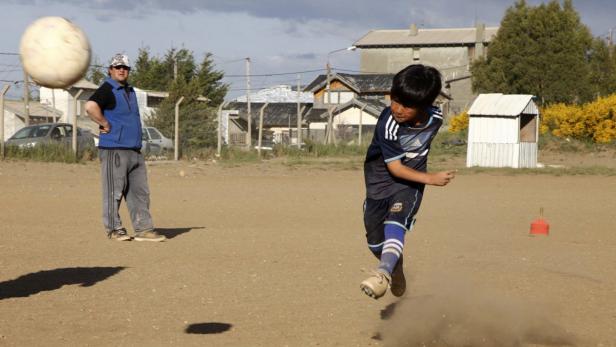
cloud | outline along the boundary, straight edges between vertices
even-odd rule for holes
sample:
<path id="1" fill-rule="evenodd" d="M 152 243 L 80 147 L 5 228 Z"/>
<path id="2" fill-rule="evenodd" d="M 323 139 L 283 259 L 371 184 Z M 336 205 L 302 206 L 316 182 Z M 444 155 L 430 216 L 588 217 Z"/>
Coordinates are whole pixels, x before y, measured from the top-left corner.
<path id="1" fill-rule="evenodd" d="M 387 0 L 383 1 L 365 0 L 314 0 L 308 1 L 262 0 L 258 1 L 250 0 L 131 0 L 8 0 L 12 4 L 30 6 L 68 5 L 80 8 L 86 8 L 96 12 L 98 16 L 106 21 L 119 16 L 133 16 L 137 18 L 147 17 L 161 11 L 171 11 L 182 14 L 193 14 L 200 11 L 230 14 L 242 14 L 259 18 L 276 19 L 290 23 L 290 30 L 295 25 L 302 25 L 314 20 L 335 22 L 342 31 L 346 28 L 379 29 L 405 28 L 412 23 L 427 27 L 451 27 L 472 26 L 476 20 L 491 25 L 498 25 L 506 9 L 514 4 L 514 0 L 472 0 L 468 1 L 434 0 L 427 2 L 419 0 Z M 592 1 L 578 1 L 573 4 L 582 14 L 582 18 L 598 34 L 609 29 L 610 21 L 608 9 L 616 7 L 611 0 L 594 0 Z M 547 0 L 526 0 L 531 6 L 547 2 Z"/>

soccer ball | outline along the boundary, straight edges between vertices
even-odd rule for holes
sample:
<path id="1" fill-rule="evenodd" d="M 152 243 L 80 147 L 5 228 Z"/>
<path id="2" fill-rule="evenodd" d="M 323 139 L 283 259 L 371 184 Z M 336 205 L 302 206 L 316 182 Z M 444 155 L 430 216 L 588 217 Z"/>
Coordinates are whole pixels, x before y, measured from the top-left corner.
<path id="1" fill-rule="evenodd" d="M 90 44 L 84 32 L 77 26 L 65 18 L 59 17 L 42 17 L 35 21 L 27 28 L 22 36 L 20 44 L 20 58 L 24 69 L 34 82 L 42 86 L 52 88 L 66 88 L 83 78 L 90 64 L 91 54 Z"/>

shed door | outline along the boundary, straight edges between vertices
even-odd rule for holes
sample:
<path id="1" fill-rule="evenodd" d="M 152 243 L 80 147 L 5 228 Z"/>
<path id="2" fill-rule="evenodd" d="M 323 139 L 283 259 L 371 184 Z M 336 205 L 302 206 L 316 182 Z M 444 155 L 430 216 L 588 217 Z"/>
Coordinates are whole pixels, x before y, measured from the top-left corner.
<path id="1" fill-rule="evenodd" d="M 537 134 L 537 115 L 522 114 L 520 117 L 520 142 L 537 142 L 536 134 Z"/>

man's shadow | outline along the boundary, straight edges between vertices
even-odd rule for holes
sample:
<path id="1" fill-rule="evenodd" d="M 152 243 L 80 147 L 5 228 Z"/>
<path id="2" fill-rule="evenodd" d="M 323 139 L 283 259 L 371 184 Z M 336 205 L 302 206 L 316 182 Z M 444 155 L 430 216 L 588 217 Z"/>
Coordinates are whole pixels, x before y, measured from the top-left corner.
<path id="1" fill-rule="evenodd" d="M 112 276 L 126 268 L 124 267 L 77 267 L 75 268 L 63 268 L 41 271 L 24 275 L 12 280 L 0 282 L 0 300 L 9 298 L 26 297 L 44 291 L 49 291 L 58 289 L 65 285 L 80 284 L 81 287 L 89 287 Z"/>
<path id="2" fill-rule="evenodd" d="M 231 329 L 232 324 L 216 322 L 209 322 L 207 323 L 198 323 L 192 324 L 186 327 L 185 333 L 190 334 L 219 334 L 227 331 Z"/>
<path id="3" fill-rule="evenodd" d="M 187 233 L 195 229 L 205 229 L 205 227 L 188 227 L 184 228 L 156 228 L 156 232 L 160 234 L 165 236 L 167 239 L 171 239 L 182 234 Z"/>

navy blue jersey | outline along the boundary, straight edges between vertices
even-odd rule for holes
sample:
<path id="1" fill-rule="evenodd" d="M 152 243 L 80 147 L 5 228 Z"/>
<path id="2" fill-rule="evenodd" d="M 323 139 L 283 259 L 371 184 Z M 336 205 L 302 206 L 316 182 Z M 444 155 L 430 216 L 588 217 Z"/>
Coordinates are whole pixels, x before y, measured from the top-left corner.
<path id="1" fill-rule="evenodd" d="M 441 111 L 436 107 L 432 107 L 428 110 L 429 118 L 425 124 L 415 127 L 405 123 L 398 123 L 391 114 L 391 109 L 387 106 L 379 116 L 372 141 L 367 152 L 364 165 L 364 171 L 367 197 L 373 199 L 384 199 L 405 188 L 409 187 L 423 191 L 424 185 L 420 183 L 400 179 L 391 175 L 386 166 L 387 163 L 397 160 L 401 160 L 402 164 L 418 171 L 427 172 L 427 159 L 431 143 L 443 121 Z"/>

